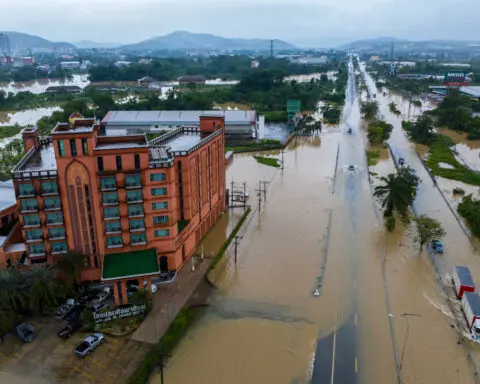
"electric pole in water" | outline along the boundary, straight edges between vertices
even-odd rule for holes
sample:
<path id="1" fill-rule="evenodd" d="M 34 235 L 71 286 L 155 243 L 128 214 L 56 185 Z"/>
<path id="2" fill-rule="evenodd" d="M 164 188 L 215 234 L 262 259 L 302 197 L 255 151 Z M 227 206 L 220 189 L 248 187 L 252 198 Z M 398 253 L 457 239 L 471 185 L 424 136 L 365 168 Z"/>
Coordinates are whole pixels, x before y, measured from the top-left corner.
<path id="1" fill-rule="evenodd" d="M 161 384 L 164 384 L 164 369 L 168 360 L 171 356 L 170 354 L 162 356 L 161 356 L 157 364 L 158 371 L 160 374 Z"/>
<path id="2" fill-rule="evenodd" d="M 261 183 L 263 188 L 262 189 L 263 194 L 265 203 L 266 201 L 266 191 L 267 193 L 266 185 L 270 182 L 268 181 L 264 180 L 259 183 Z"/>
<path id="3" fill-rule="evenodd" d="M 260 213 L 261 208 L 262 192 L 261 188 L 261 184 L 259 181 L 259 188 L 255 190 L 257 193 L 258 203 L 259 211 Z"/>
<path id="4" fill-rule="evenodd" d="M 282 148 L 281 154 L 282 158 L 281 156 L 281 169 L 283 172 L 284 168 L 284 151 Z"/>
<path id="5" fill-rule="evenodd" d="M 234 257 L 235 265 L 237 262 L 237 249 L 239 244 L 239 240 L 240 240 L 244 237 L 240 236 L 235 236 L 234 239 Z"/>

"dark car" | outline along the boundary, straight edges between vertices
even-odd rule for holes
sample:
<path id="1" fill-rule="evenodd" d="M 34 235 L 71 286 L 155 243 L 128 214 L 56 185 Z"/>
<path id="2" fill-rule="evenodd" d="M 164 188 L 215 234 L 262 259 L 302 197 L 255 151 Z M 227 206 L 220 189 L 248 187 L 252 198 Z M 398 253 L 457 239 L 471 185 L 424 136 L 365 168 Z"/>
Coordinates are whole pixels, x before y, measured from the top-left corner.
<path id="1" fill-rule="evenodd" d="M 445 253 L 444 252 L 443 244 L 439 241 L 437 240 L 433 240 L 431 243 L 431 249 L 435 252 L 441 254 Z"/>
<path id="2" fill-rule="evenodd" d="M 101 291 L 94 289 L 96 290 L 90 290 L 83 293 L 77 298 L 77 300 L 80 304 L 84 304 L 95 299 L 99 293 Z"/>
<path id="3" fill-rule="evenodd" d="M 399 163 L 402 167 L 405 163 L 405 161 L 403 157 L 400 157 L 399 159 Z"/>
<path id="4" fill-rule="evenodd" d="M 79 321 L 74 321 L 76 322 L 69 323 L 58 332 L 57 334 L 60 338 L 65 339 L 69 338 L 71 335 L 80 329 L 82 325 Z"/>
<path id="5" fill-rule="evenodd" d="M 16 325 L 14 329 L 14 331 L 16 335 L 21 341 L 25 343 L 29 343 L 33 341 L 34 340 L 36 336 L 34 331 L 34 327 L 30 324 L 26 323 L 21 323 L 17 325 Z"/>
<path id="6" fill-rule="evenodd" d="M 67 322 L 77 321 L 80 317 L 81 312 L 83 311 L 84 307 L 83 305 L 75 305 L 63 315 L 62 319 L 65 320 L 69 321 Z"/>
<path id="7" fill-rule="evenodd" d="M 352 133 L 352 128 L 348 128 L 347 132 L 350 134 Z"/>

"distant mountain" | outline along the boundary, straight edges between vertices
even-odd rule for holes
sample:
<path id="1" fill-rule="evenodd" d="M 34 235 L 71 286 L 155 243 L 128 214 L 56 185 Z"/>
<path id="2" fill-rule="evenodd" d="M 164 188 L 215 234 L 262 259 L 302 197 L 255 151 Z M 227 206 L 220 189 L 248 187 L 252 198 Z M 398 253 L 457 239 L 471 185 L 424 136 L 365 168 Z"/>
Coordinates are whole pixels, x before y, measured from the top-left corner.
<path id="1" fill-rule="evenodd" d="M 93 41 L 87 40 L 83 40 L 81 41 L 72 43 L 78 48 L 114 48 L 119 46 L 122 44 L 116 43 L 98 43 Z"/>
<path id="2" fill-rule="evenodd" d="M 470 47 L 477 47 L 478 41 L 446 40 L 434 40 L 414 41 L 389 37 L 377 37 L 379 38 L 360 40 L 356 41 L 337 47 L 341 49 L 371 50 L 376 51 L 390 51 L 392 43 L 394 44 L 394 48 L 396 52 L 406 50 L 439 50 L 462 49 L 467 49 Z"/>
<path id="3" fill-rule="evenodd" d="M 61 48 L 76 48 L 73 44 L 65 42 L 53 42 L 38 36 L 19 32 L 6 31 L 2 32 L 0 31 L 8 36 L 10 42 L 10 46 L 11 50 L 36 49 L 42 49 L 46 48 L 53 49 L 54 47 Z"/>
<path id="4" fill-rule="evenodd" d="M 210 50 L 270 50 L 270 40 L 264 39 L 227 38 L 210 34 L 196 33 L 192 33 L 185 31 L 178 31 L 164 36 L 160 36 L 145 40 L 135 44 L 124 45 L 120 48 L 127 50 L 135 51 L 146 50 L 180 50 L 187 49 Z M 297 49 L 293 45 L 281 40 L 274 40 L 274 50 L 282 50 Z"/>

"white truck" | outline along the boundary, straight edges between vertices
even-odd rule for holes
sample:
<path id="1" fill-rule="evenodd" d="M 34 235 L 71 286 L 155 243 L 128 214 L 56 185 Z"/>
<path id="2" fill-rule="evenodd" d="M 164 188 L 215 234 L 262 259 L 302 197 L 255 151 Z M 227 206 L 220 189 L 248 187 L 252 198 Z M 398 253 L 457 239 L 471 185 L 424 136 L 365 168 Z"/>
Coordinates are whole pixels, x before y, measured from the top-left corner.
<path id="1" fill-rule="evenodd" d="M 472 339 L 476 340 L 480 339 L 480 297 L 478 293 L 465 291 L 463 294 L 462 301 L 462 308 L 467 322 L 467 326 L 471 334 Z"/>
<path id="2" fill-rule="evenodd" d="M 94 334 L 89 336 L 84 339 L 84 341 L 75 348 L 75 352 L 78 356 L 83 357 L 90 355 L 97 346 L 104 343 L 104 335 L 100 333 L 96 333 Z"/>

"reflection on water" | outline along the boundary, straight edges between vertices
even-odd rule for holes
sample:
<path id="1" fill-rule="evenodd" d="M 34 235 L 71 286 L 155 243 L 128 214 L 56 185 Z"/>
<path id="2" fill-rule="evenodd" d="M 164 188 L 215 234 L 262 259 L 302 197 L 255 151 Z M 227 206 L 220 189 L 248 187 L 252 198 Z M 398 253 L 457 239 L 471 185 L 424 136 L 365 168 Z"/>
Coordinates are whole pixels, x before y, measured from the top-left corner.
<path id="1" fill-rule="evenodd" d="M 37 121 L 41 118 L 45 116 L 50 116 L 53 112 L 62 110 L 60 107 L 47 107 L 45 108 L 40 108 L 28 110 L 20 111 L 12 113 L 4 113 L 0 112 L 0 126 L 17 125 L 23 126 L 30 125 L 35 125 Z"/>
<path id="2" fill-rule="evenodd" d="M 33 81 L 29 82 L 19 83 L 12 82 L 8 84 L 0 84 L 0 90 L 7 92 L 15 93 L 27 91 L 37 94 L 45 92 L 46 88 L 51 86 L 70 85 L 75 85 L 84 88 L 90 83 L 86 75 L 80 75 L 76 74 L 70 79 L 61 80 L 59 79 L 45 79 Z"/>
<path id="3" fill-rule="evenodd" d="M 287 124 L 283 123 L 266 123 L 263 132 L 259 132 L 259 139 L 269 139 L 278 140 L 283 143 L 285 143 L 287 139 L 291 132 Z"/>

